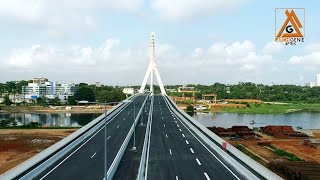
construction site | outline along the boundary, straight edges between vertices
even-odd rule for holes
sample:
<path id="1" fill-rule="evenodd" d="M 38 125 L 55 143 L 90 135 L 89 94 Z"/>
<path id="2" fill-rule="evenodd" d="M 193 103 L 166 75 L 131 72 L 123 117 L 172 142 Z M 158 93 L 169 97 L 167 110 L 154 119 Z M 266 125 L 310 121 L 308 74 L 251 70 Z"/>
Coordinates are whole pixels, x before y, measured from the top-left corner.
<path id="1" fill-rule="evenodd" d="M 300 131 L 296 131 L 290 126 L 268 126 L 251 129 L 246 126 L 232 126 L 231 128 L 213 127 L 208 127 L 208 129 L 221 137 L 263 165 L 274 171 L 285 179 L 320 179 L 320 130 L 308 130 L 308 132 Z"/>
<path id="2" fill-rule="evenodd" d="M 255 99 L 218 99 L 218 94 L 215 93 L 201 94 L 201 98 L 198 98 L 197 94 L 201 93 L 198 91 L 193 87 L 182 86 L 178 88 L 176 92 L 181 96 L 176 95 L 174 96 L 170 96 L 171 99 L 178 104 L 180 108 L 185 109 L 188 104 L 192 104 L 194 106 L 195 110 L 196 111 L 207 112 L 212 111 L 216 111 L 222 108 L 228 107 L 231 108 L 246 108 L 247 106 L 248 105 L 244 103 L 263 103 L 263 101 Z"/>

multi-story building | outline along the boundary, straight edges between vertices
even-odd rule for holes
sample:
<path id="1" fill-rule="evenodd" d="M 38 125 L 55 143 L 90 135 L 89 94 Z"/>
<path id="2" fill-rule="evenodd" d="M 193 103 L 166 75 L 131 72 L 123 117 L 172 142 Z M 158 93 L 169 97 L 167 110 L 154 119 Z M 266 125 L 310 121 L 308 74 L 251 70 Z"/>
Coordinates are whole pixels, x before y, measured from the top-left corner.
<path id="1" fill-rule="evenodd" d="M 57 97 L 61 100 L 67 100 L 69 95 L 70 97 L 74 95 L 76 89 L 75 84 L 71 83 L 67 83 L 59 84 L 56 82 L 52 82 L 45 78 L 34 78 L 33 83 L 28 83 L 28 85 L 24 87 L 22 87 L 22 94 L 27 98 L 35 99 L 39 97 L 46 97 L 52 99 L 53 99 Z"/>

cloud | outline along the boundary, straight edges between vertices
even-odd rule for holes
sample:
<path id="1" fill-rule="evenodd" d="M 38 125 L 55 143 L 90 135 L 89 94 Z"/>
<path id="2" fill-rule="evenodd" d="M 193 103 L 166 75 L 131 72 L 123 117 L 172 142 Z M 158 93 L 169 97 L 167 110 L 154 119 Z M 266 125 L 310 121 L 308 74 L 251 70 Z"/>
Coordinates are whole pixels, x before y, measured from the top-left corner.
<path id="1" fill-rule="evenodd" d="M 266 44 L 262 50 L 263 53 L 268 54 L 275 54 L 279 53 L 283 51 L 284 45 L 280 43 L 276 42 L 270 42 Z"/>
<path id="2" fill-rule="evenodd" d="M 196 0 L 198 1 L 192 0 L 152 0 L 152 6 L 153 10 L 157 12 L 160 17 L 166 20 L 173 21 L 185 21 L 203 16 L 210 15 L 222 12 L 231 11 L 243 4 L 247 0 L 222 0 L 224 1 L 216 0 Z"/>
<path id="3" fill-rule="evenodd" d="M 111 11 L 115 11 L 127 13 L 135 13 L 139 11 L 145 0 L 119 0 L 115 1 L 111 0 L 56 0 L 31 0 L 27 1 L 23 0 L 0 0 L 0 22 L 10 24 L 31 26 L 31 25 L 44 30 L 50 35 L 56 36 L 60 36 L 66 33 L 71 33 L 77 31 L 84 31 L 91 30 L 97 27 L 95 15 L 100 12 Z"/>
<path id="4" fill-rule="evenodd" d="M 302 67 L 308 68 L 315 67 L 320 67 L 320 63 L 317 61 L 320 57 L 319 53 L 315 52 L 301 56 L 293 56 L 287 61 L 279 61 L 275 55 L 266 52 L 262 53 L 263 49 L 257 49 L 255 44 L 250 41 L 247 40 L 228 43 L 226 42 L 216 42 L 207 48 L 201 47 L 196 47 L 188 53 L 185 53 L 173 45 L 166 43 L 156 43 L 156 61 L 165 84 L 180 84 L 195 83 L 210 84 L 215 82 L 230 83 L 236 83 L 239 81 L 251 81 L 261 83 L 269 83 L 273 82 L 278 83 L 301 83 L 305 78 L 301 78 L 305 73 Z M 0 60 L 2 66 L 0 67 L 1 73 L 10 75 L 11 80 L 18 79 L 31 79 L 35 76 L 44 76 L 54 81 L 65 82 L 94 82 L 98 81 L 109 84 L 130 85 L 139 85 L 141 82 L 149 62 L 149 47 L 145 45 L 133 47 L 126 47 L 122 44 L 120 39 L 111 37 L 106 39 L 103 43 L 95 46 L 90 45 L 84 46 L 75 45 L 69 47 L 61 48 L 36 44 L 26 48 L 15 49 L 7 54 L 2 54 Z M 10 80 L 8 77 L 0 76 L 0 81 Z M 296 73 L 300 75 L 297 79 Z"/>

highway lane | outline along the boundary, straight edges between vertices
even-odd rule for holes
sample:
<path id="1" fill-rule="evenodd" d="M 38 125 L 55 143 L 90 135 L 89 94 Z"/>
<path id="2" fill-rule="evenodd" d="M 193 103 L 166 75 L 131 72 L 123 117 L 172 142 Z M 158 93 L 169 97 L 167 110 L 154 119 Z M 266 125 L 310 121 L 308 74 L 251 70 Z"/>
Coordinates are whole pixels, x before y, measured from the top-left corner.
<path id="1" fill-rule="evenodd" d="M 48 171 L 42 173 L 37 179 L 50 179 L 54 180 L 59 179 L 104 179 L 104 128 L 103 126 L 99 131 L 73 151 L 74 152 L 63 160 L 59 161 L 59 163 L 48 169 Z M 129 130 L 132 125 L 134 117 L 134 104 L 130 103 L 125 109 L 116 116 L 113 120 L 108 123 L 107 128 L 108 147 L 107 151 L 108 153 L 108 166 L 109 168 L 122 144 Z M 139 96 L 133 101 L 136 103 L 135 108 L 135 115 L 137 115 L 140 108 L 146 96 L 144 94 L 143 96 Z"/>
<path id="2" fill-rule="evenodd" d="M 184 125 L 175 115 L 171 113 L 162 96 L 155 96 L 153 118 L 151 133 L 151 143 L 149 151 L 149 158 L 147 175 L 148 179 L 202 179 L 206 180 L 213 179 L 243 179 L 242 176 L 235 172 L 233 172 L 222 162 L 213 156 L 212 152 L 207 149 L 197 139 Z"/>

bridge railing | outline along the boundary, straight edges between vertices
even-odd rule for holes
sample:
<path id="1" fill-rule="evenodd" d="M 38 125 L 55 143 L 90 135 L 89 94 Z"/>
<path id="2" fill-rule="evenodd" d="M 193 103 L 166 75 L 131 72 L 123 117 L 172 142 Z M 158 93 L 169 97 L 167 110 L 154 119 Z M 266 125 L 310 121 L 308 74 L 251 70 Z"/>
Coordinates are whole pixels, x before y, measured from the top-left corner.
<path id="1" fill-rule="evenodd" d="M 227 142 L 202 125 L 202 124 L 195 120 L 189 115 L 185 112 L 179 109 L 175 103 L 167 96 L 166 97 L 167 101 L 170 102 L 170 105 L 176 113 L 181 115 L 188 120 L 187 125 L 189 121 L 191 124 L 189 125 L 192 130 L 198 134 L 206 143 L 220 154 L 222 155 L 221 157 L 231 164 L 237 169 L 238 169 L 238 172 L 242 173 L 246 176 L 250 175 L 250 176 L 254 177 L 247 170 L 243 168 L 244 167 L 232 158 L 225 152 L 219 147 L 216 144 L 222 145 L 222 143 L 227 143 L 227 148 L 226 146 L 227 151 L 242 162 L 244 163 L 258 174 L 267 179 L 277 180 L 278 179 L 282 179 L 282 178 L 251 158 Z M 216 143 L 214 144 L 213 144 L 208 141 L 212 141 L 212 140 Z M 210 139 L 206 138 L 210 136 Z"/>
<path id="2" fill-rule="evenodd" d="M 85 140 L 91 135 L 100 127 L 104 124 L 103 120 L 106 114 L 103 114 L 98 117 L 89 123 L 60 141 L 49 147 L 27 160 L 15 167 L 9 170 L 0 176 L 0 179 L 32 179 L 40 174 L 43 170 L 47 168 L 51 165 L 56 161 L 63 157 L 75 147 L 79 143 Z M 118 105 L 114 106 L 111 110 L 107 111 L 107 116 L 112 116 L 118 113 L 122 109 L 128 105 L 124 103 L 119 103 Z M 137 96 L 132 96 L 126 99 L 135 99 Z"/>

